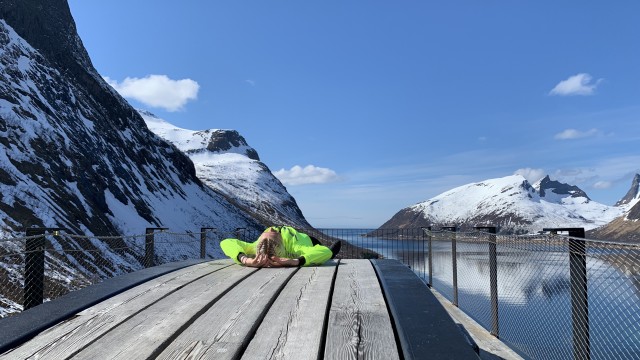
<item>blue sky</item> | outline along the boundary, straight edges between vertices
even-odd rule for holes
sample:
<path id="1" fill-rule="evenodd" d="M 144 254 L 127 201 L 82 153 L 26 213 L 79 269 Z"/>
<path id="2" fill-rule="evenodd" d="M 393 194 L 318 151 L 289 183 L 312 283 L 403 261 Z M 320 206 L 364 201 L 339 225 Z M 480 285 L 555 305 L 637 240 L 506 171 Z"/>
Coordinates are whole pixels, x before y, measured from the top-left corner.
<path id="1" fill-rule="evenodd" d="M 522 172 L 531 182 L 548 173 L 554 179 L 580 186 L 595 201 L 611 205 L 627 193 L 634 173 L 640 172 L 640 20 L 639 1 L 375 1 L 268 1 L 68 0 L 79 32 L 96 68 L 136 107 L 148 110 L 180 127 L 196 130 L 214 128 L 237 129 L 258 152 L 263 162 L 281 178 L 309 221 L 317 227 L 377 227 L 402 208 L 424 201 L 456 186 Z"/>

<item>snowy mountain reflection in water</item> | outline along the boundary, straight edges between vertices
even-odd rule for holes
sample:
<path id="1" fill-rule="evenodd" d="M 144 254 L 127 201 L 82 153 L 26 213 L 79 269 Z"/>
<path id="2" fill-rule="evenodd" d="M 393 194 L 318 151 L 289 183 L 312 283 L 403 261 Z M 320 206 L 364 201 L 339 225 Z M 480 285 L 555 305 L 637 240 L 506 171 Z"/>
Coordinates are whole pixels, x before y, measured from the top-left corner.
<path id="1" fill-rule="evenodd" d="M 572 357 L 572 333 L 569 264 L 569 255 L 566 247 L 559 246 L 555 249 L 541 251 L 520 246 L 510 247 L 498 244 L 498 266 L 499 328 L 500 338 L 525 358 L 546 359 L 564 359 Z M 608 261 L 602 261 L 602 253 L 587 257 L 588 290 L 591 355 L 591 359 L 616 358 L 640 359 L 640 275 L 637 270 L 631 273 L 627 267 L 623 272 L 609 254 Z M 462 310 L 487 329 L 491 329 L 488 243 L 457 241 L 457 251 L 458 303 Z M 397 259 L 410 266 L 419 276 L 428 282 L 428 245 L 426 241 L 403 240 L 387 240 L 370 237 L 348 236 L 340 236 L 355 245 L 365 247 L 382 255 L 386 258 Z M 450 241 L 433 241 L 433 287 L 449 300 L 453 301 L 453 274 Z"/>

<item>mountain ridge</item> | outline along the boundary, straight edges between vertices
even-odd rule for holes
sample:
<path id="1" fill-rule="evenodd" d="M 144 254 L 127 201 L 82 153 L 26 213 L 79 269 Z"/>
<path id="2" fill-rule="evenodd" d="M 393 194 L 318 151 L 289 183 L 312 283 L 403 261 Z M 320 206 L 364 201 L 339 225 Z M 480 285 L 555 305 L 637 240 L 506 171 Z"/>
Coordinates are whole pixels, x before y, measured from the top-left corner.
<path id="1" fill-rule="evenodd" d="M 212 129 L 195 131 L 177 127 L 147 111 L 139 110 L 149 129 L 175 146 L 190 157 L 195 166 L 197 175 L 200 180 L 238 206 L 253 214 L 264 224 L 286 224 L 302 228 L 312 227 L 305 219 L 294 198 L 287 192 L 286 188 L 272 173 L 265 163 L 261 162 L 257 151 L 247 144 L 246 140 L 236 130 Z"/>
<path id="2" fill-rule="evenodd" d="M 590 200 L 586 193 L 577 187 L 550 180 L 549 175 L 532 185 L 521 175 L 512 175 L 501 178 L 492 179 L 460 186 L 442 193 L 432 198 L 400 210 L 380 227 L 413 227 L 457 225 L 464 229 L 471 229 L 477 225 L 488 225 L 497 226 L 507 233 L 525 233 L 536 232 L 549 227 L 583 227 L 587 229 L 593 229 L 604 225 L 623 214 L 623 208 L 604 205 Z"/>

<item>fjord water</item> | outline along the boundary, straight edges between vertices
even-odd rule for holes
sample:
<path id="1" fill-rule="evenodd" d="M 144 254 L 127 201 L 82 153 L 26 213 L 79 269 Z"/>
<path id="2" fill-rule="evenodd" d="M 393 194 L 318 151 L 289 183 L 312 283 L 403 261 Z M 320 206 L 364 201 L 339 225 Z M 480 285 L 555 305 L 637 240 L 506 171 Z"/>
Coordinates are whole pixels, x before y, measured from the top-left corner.
<path id="1" fill-rule="evenodd" d="M 569 267 L 569 254 L 566 246 L 546 247 L 543 252 L 535 247 L 498 245 L 498 277 L 499 338 L 525 358 L 540 359 L 566 359 L 572 357 L 572 318 Z M 601 254 L 587 257 L 590 351 L 592 359 L 640 359 L 640 274 L 635 266 L 635 272 L 628 267 L 619 266 L 611 256 L 630 256 L 613 249 L 603 262 Z M 488 243 L 456 241 L 458 298 L 459 308 L 487 329 L 491 330 L 491 320 Z M 341 233 L 339 237 L 355 245 L 369 249 L 387 258 L 399 260 L 411 267 L 426 283 L 429 279 L 428 240 L 391 240 L 361 235 L 371 233 L 365 230 Z M 453 295 L 452 241 L 432 241 L 432 271 L 433 287 L 452 302 Z"/>

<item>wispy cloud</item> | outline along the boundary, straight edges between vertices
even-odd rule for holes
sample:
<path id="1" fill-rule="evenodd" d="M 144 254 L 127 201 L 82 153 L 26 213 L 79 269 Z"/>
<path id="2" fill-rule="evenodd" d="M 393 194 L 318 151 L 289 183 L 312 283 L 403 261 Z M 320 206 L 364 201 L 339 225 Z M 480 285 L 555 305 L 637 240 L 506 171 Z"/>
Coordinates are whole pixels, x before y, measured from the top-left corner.
<path id="1" fill-rule="evenodd" d="M 619 185 L 628 186 L 631 184 L 631 180 L 636 173 L 640 172 L 640 168 L 635 167 L 633 164 L 640 164 L 640 156 L 636 155 L 629 155 L 597 160 L 587 166 L 581 167 L 569 167 L 555 170 L 551 178 L 574 185 L 583 186 L 599 190 L 609 189 Z"/>
<path id="2" fill-rule="evenodd" d="M 586 131 L 582 131 L 574 129 L 567 129 L 555 135 L 554 138 L 560 140 L 569 140 L 590 137 L 595 136 L 600 134 L 600 130 L 594 128 Z"/>
<path id="3" fill-rule="evenodd" d="M 513 173 L 516 175 L 522 175 L 528 182 L 532 184 L 536 182 L 542 178 L 547 174 L 544 169 L 522 168 L 517 170 Z"/>
<path id="4" fill-rule="evenodd" d="M 197 99 L 197 95 L 200 87 L 196 81 L 189 79 L 173 80 L 165 75 L 150 75 L 143 78 L 133 78 L 127 77 L 121 82 L 105 77 L 104 78 L 114 89 L 124 97 L 136 100 L 144 104 L 152 107 L 161 108 L 171 112 L 178 111 L 182 109 L 188 101 Z"/>
<path id="5" fill-rule="evenodd" d="M 334 182 L 340 179 L 336 172 L 330 169 L 326 168 L 317 167 L 313 165 L 308 165 L 303 168 L 303 167 L 296 165 L 289 170 L 281 169 L 273 173 L 283 184 L 288 185 L 320 184 Z"/>
<path id="6" fill-rule="evenodd" d="M 256 83 L 254 80 L 247 79 L 246 81 L 245 79 L 245 83 L 246 83 L 252 86 L 253 87 L 255 87 Z"/>
<path id="7" fill-rule="evenodd" d="M 593 188 L 598 189 L 607 189 L 612 187 L 613 183 L 610 181 L 597 181 L 597 182 L 593 184 Z"/>
<path id="8" fill-rule="evenodd" d="M 597 87 L 603 79 L 599 79 L 594 81 L 592 76 L 586 73 L 580 73 L 558 83 L 549 93 L 549 95 L 569 96 L 576 95 L 593 95 Z"/>

